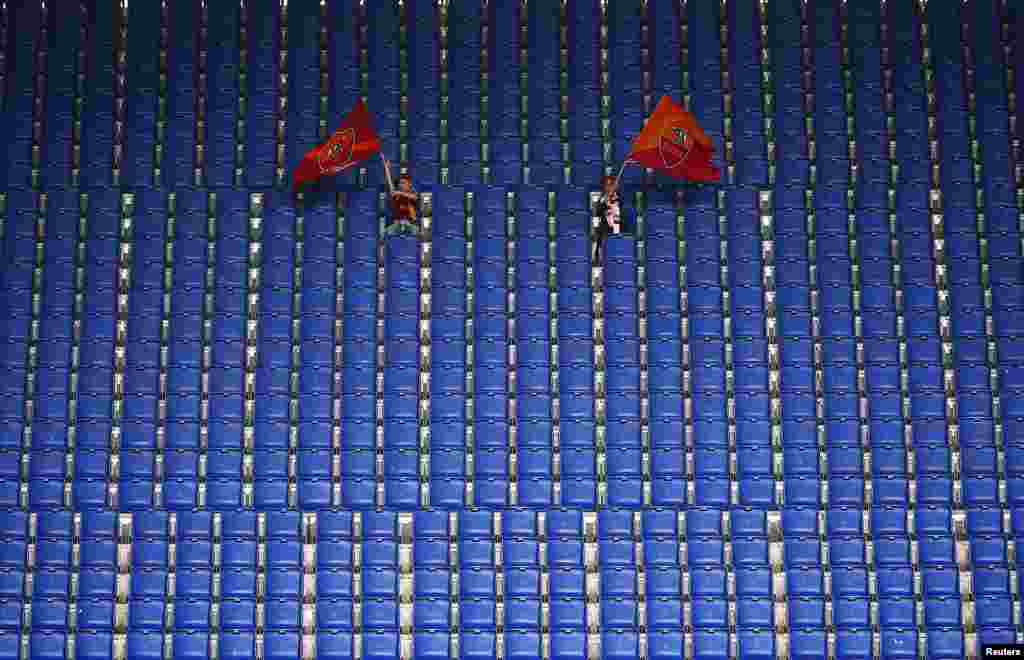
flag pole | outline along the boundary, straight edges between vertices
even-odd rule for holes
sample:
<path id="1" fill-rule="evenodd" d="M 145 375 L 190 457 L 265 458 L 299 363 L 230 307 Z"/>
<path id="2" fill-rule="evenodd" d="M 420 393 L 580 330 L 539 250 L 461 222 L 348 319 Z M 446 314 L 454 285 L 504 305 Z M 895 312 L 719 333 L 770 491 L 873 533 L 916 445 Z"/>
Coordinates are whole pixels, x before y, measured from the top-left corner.
<path id="1" fill-rule="evenodd" d="M 621 177 L 624 170 L 626 166 L 632 162 L 628 159 L 625 159 L 618 173 L 615 178 L 615 187 L 617 188 Z"/>
<path id="2" fill-rule="evenodd" d="M 389 190 L 393 191 L 394 189 L 393 183 L 391 175 L 390 168 L 388 160 L 384 157 L 383 153 L 379 153 L 383 163 L 388 185 L 389 186 Z"/>

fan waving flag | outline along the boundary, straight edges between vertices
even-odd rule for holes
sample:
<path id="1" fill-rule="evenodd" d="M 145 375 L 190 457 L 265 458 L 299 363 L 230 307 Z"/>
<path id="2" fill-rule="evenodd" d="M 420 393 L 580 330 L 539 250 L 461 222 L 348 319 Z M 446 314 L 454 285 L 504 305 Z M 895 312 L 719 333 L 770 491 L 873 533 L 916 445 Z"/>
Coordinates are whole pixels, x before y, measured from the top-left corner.
<path id="1" fill-rule="evenodd" d="M 674 103 L 668 96 L 663 96 L 641 132 L 634 142 L 627 160 L 664 173 L 672 178 L 700 182 L 718 182 L 721 177 L 720 171 L 712 165 L 713 146 L 710 139 L 699 126 L 693 116 Z"/>
<path id="2" fill-rule="evenodd" d="M 374 128 L 371 115 L 361 99 L 325 144 L 319 146 L 308 152 L 295 170 L 293 176 L 293 183 L 296 188 L 302 184 L 314 182 L 325 176 L 336 175 L 379 152 L 381 147 L 379 138 Z"/>

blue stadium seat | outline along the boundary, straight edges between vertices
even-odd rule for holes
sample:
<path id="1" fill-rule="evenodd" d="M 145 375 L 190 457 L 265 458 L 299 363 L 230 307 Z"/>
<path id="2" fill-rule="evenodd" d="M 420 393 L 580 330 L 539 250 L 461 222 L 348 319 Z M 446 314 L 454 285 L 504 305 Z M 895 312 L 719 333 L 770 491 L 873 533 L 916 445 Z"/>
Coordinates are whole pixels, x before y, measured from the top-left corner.
<path id="1" fill-rule="evenodd" d="M 873 658 L 963 658 L 1017 638 L 1016 548 L 1024 537 L 1024 404 L 1017 123 L 1010 94 L 1023 91 L 1014 8 L 974 1 L 955 8 L 785 3 L 660 3 L 470 4 L 274 3 L 264 0 L 243 8 L 188 2 L 160 7 L 97 2 L 0 6 L 0 111 L 9 165 L 0 194 L 1 360 L 9 372 L 0 393 L 0 658 L 110 657 L 149 658 L 264 657 L 463 658 L 675 658 L 684 647 L 696 658 Z M 622 189 L 630 235 L 609 240 L 605 262 L 590 263 L 590 190 L 626 156 L 648 110 L 664 93 L 687 106 L 713 142 L 724 185 L 693 187 L 628 168 Z M 386 157 L 410 167 L 432 227 L 418 239 L 379 240 L 388 212 L 383 173 L 374 158 L 302 192 L 278 190 L 278 147 L 285 175 L 365 95 Z"/>

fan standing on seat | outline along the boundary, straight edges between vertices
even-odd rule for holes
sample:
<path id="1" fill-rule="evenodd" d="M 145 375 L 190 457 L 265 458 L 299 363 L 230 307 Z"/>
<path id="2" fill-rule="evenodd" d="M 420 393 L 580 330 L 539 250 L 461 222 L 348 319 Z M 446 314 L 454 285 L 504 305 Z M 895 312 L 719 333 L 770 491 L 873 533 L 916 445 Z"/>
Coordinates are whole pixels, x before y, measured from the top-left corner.
<path id="1" fill-rule="evenodd" d="M 609 235 L 618 235 L 622 233 L 621 212 L 618 191 L 618 177 L 606 176 L 603 180 L 603 191 L 595 207 L 594 224 L 594 238 L 592 250 L 592 259 L 596 262 L 603 262 L 604 254 L 604 244 Z"/>
<path id="2" fill-rule="evenodd" d="M 419 229 L 417 225 L 418 195 L 412 187 L 412 181 L 410 176 L 406 174 L 400 175 L 397 190 L 394 185 L 391 173 L 390 162 L 382 156 L 386 176 L 390 192 L 392 212 L 392 222 L 385 232 L 388 237 L 408 232 L 415 237 L 419 237 Z"/>

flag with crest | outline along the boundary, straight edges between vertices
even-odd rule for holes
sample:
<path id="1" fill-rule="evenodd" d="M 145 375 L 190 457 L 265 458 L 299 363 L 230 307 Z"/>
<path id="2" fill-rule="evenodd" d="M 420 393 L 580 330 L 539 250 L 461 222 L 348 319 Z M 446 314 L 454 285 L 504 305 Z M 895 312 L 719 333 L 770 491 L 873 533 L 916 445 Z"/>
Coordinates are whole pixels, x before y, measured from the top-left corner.
<path id="1" fill-rule="evenodd" d="M 381 146 L 379 137 L 374 129 L 372 117 L 361 99 L 325 144 L 318 146 L 307 153 L 293 174 L 293 183 L 296 188 L 305 183 L 312 183 L 325 176 L 334 176 L 344 171 L 379 152 Z"/>
<path id="2" fill-rule="evenodd" d="M 697 123 L 694 117 L 672 101 L 668 96 L 663 96 L 641 132 L 634 141 L 627 160 L 660 172 L 677 179 L 699 182 L 718 182 L 722 174 L 712 163 L 714 148 L 710 139 Z"/>

